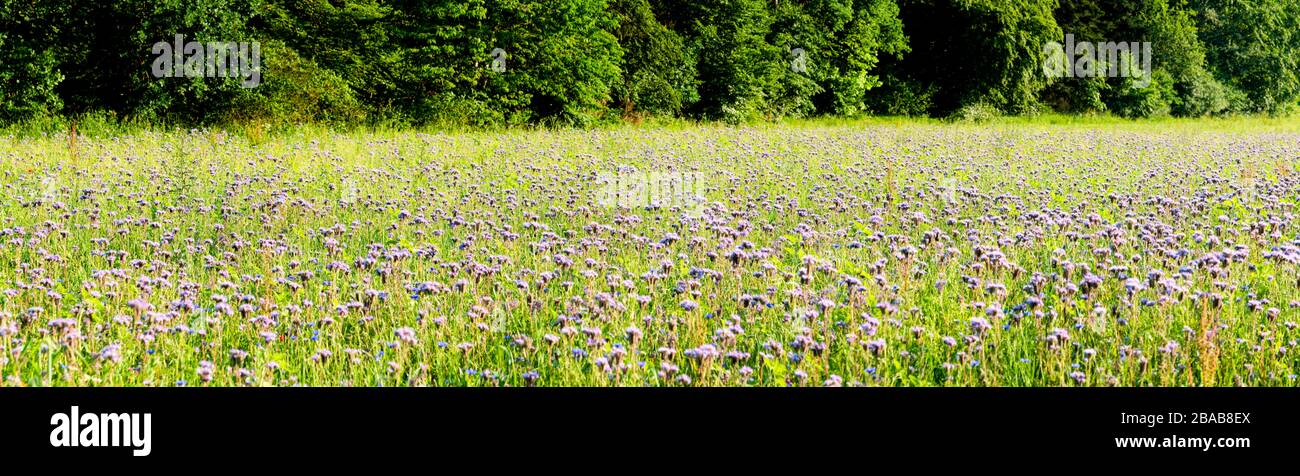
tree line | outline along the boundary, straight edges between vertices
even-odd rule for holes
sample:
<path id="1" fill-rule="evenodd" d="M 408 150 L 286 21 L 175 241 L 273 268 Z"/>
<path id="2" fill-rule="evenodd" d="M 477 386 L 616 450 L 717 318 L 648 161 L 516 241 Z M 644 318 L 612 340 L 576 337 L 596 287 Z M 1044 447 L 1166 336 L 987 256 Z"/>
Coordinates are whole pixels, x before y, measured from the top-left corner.
<path id="1" fill-rule="evenodd" d="M 809 116 L 905 115 L 941 117 L 1054 112 L 1112 114 L 1129 117 L 1289 114 L 1300 105 L 1300 0 L 498 0 L 0 0 L 0 124 L 42 117 L 105 114 L 124 119 L 171 124 L 203 124 L 245 121 L 334 123 L 459 124 L 477 126 L 529 124 L 577 124 L 662 117 L 735 122 Z M 1064 41 L 1066 33 L 1083 41 L 1150 42 L 1150 70 L 1136 88 L 1134 78 L 1106 75 L 1060 78 L 1044 74 L 1044 44 Z M 255 42 L 260 53 L 256 88 L 238 76 L 156 75 L 157 42 L 171 42 L 178 35 L 199 42 Z"/>

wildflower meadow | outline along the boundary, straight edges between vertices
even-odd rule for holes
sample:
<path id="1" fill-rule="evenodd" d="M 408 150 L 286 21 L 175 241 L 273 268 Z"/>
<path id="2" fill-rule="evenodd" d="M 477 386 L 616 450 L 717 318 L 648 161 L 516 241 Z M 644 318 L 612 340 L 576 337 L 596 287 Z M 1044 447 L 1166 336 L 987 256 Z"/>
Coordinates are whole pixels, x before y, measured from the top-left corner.
<path id="1" fill-rule="evenodd" d="M 9 135 L 0 142 L 0 385 L 15 386 L 1296 386 L 1300 245 L 1295 221 L 1300 190 L 1300 133 L 1292 128 L 1207 123 L 1175 127 L 1150 122 L 1128 126 L 830 123 L 437 133 L 303 131 L 263 137 L 205 129 L 94 135 Z"/>

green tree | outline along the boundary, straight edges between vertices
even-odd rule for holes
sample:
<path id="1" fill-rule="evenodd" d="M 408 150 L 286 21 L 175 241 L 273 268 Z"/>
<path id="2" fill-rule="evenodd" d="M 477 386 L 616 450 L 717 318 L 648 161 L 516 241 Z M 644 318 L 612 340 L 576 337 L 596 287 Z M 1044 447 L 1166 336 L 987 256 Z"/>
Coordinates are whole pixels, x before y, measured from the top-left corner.
<path id="1" fill-rule="evenodd" d="M 1056 81 L 1043 92 L 1044 101 L 1065 112 L 1093 112 L 1110 111 L 1127 117 L 1146 117 L 1171 113 L 1182 116 L 1199 116 L 1222 113 L 1228 109 L 1230 90 L 1208 73 L 1205 62 L 1206 48 L 1198 39 L 1194 11 L 1181 0 L 1080 0 L 1061 3 L 1055 14 L 1061 29 L 1081 42 L 1151 42 L 1152 86 L 1148 88 L 1134 88 L 1132 81 L 1122 77 L 1099 78 L 1067 78 Z M 1103 62 L 1100 67 L 1112 66 Z"/>
<path id="2" fill-rule="evenodd" d="M 885 54 L 899 59 L 908 49 L 898 6 L 894 0 L 812 0 L 804 3 L 784 2 L 777 8 L 777 19 L 773 26 L 772 43 L 785 52 L 797 49 L 805 56 L 806 67 L 802 74 L 788 69 L 785 75 L 797 74 L 811 79 L 814 85 L 798 89 L 811 93 L 810 102 L 818 113 L 850 116 L 865 111 L 866 92 L 882 84 L 876 70 L 880 56 Z"/>
<path id="3" fill-rule="evenodd" d="M 484 86 L 488 80 L 489 69 L 485 58 L 490 49 L 485 24 L 488 13 L 486 0 L 439 0 L 395 2 L 391 34 L 395 48 L 401 55 L 400 68 L 392 73 L 398 78 L 399 86 L 392 91 L 389 100 L 394 108 L 418 123 L 455 123 L 483 126 L 504 122 L 504 115 L 490 104 Z"/>
<path id="4" fill-rule="evenodd" d="M 0 30 L 0 122 L 13 122 L 40 116 L 50 115 L 58 112 L 63 105 L 56 91 L 57 85 L 62 81 L 53 52 L 47 49 L 39 50 L 28 44 L 16 35 Z M 0 6 L 0 14 L 7 18 L 10 13 L 8 4 Z"/>
<path id="5" fill-rule="evenodd" d="M 1245 112 L 1281 114 L 1294 110 L 1300 97 L 1300 0 L 1195 0 L 1192 5 L 1199 11 L 1199 37 L 1207 46 L 1207 61 L 1215 76 L 1243 94 L 1245 101 L 1236 101 Z"/>
<path id="6" fill-rule="evenodd" d="M 581 124 L 591 122 L 608 102 L 613 85 L 619 81 L 622 51 L 611 31 L 617 27 L 617 21 L 607 7 L 605 0 L 490 0 L 488 4 L 486 26 L 482 34 L 487 47 L 504 51 L 505 71 L 489 74 L 484 86 L 489 104 L 504 111 L 511 122 L 528 121 Z M 486 67 L 495 59 L 488 50 L 475 53 Z"/>
<path id="7" fill-rule="evenodd" d="M 699 99 L 694 58 L 686 48 L 683 37 L 660 23 L 649 0 L 613 0 L 609 6 L 618 19 L 618 26 L 613 33 L 624 51 L 621 78 L 613 85 L 614 102 L 625 116 L 640 112 L 675 115 Z"/>
<path id="8" fill-rule="evenodd" d="M 900 4 L 904 29 L 911 52 L 900 60 L 883 62 L 882 71 L 887 72 L 886 87 L 872 101 L 878 105 L 909 104 L 925 106 L 930 114 L 947 115 L 964 106 L 980 105 L 1012 113 L 1032 113 L 1039 107 L 1038 94 L 1049 82 L 1042 72 L 1043 45 L 1051 41 L 1060 41 L 1062 34 L 1053 16 L 1057 0 L 902 0 Z"/>

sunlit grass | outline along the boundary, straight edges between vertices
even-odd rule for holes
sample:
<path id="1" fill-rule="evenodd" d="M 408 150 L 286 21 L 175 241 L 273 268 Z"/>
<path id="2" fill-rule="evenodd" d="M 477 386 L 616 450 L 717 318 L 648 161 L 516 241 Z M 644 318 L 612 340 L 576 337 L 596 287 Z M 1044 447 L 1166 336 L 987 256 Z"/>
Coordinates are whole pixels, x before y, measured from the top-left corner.
<path id="1" fill-rule="evenodd" d="M 4 385 L 1004 385 L 1295 385 L 1297 277 L 1294 221 L 1300 136 L 1293 121 L 1261 119 L 1133 121 L 1042 117 L 966 124 L 886 118 L 855 121 L 815 120 L 738 127 L 673 123 L 662 127 L 480 132 L 333 131 L 317 127 L 179 131 L 117 130 L 105 124 L 80 124 L 75 142 L 62 132 L 16 133 L 0 140 L 0 314 L 0 370 Z M 701 176 L 698 201 L 619 209 L 600 201 L 610 176 L 633 182 L 649 173 Z"/>

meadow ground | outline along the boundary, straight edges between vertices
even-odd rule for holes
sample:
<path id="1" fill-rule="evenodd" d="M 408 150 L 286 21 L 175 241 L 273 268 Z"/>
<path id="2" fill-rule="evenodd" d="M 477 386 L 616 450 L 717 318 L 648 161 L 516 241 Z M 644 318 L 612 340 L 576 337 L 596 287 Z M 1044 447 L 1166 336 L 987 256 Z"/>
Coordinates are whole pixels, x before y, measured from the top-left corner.
<path id="1" fill-rule="evenodd" d="M 883 120 L 732 127 L 713 126 L 455 133 L 298 131 L 266 135 L 202 131 L 0 136 L 0 385 L 114 385 L 573 386 L 577 385 L 874 386 L 1296 386 L 1300 290 L 1296 205 L 1300 192 L 1300 127 L 1288 121 L 1019 122 L 973 125 Z"/>

